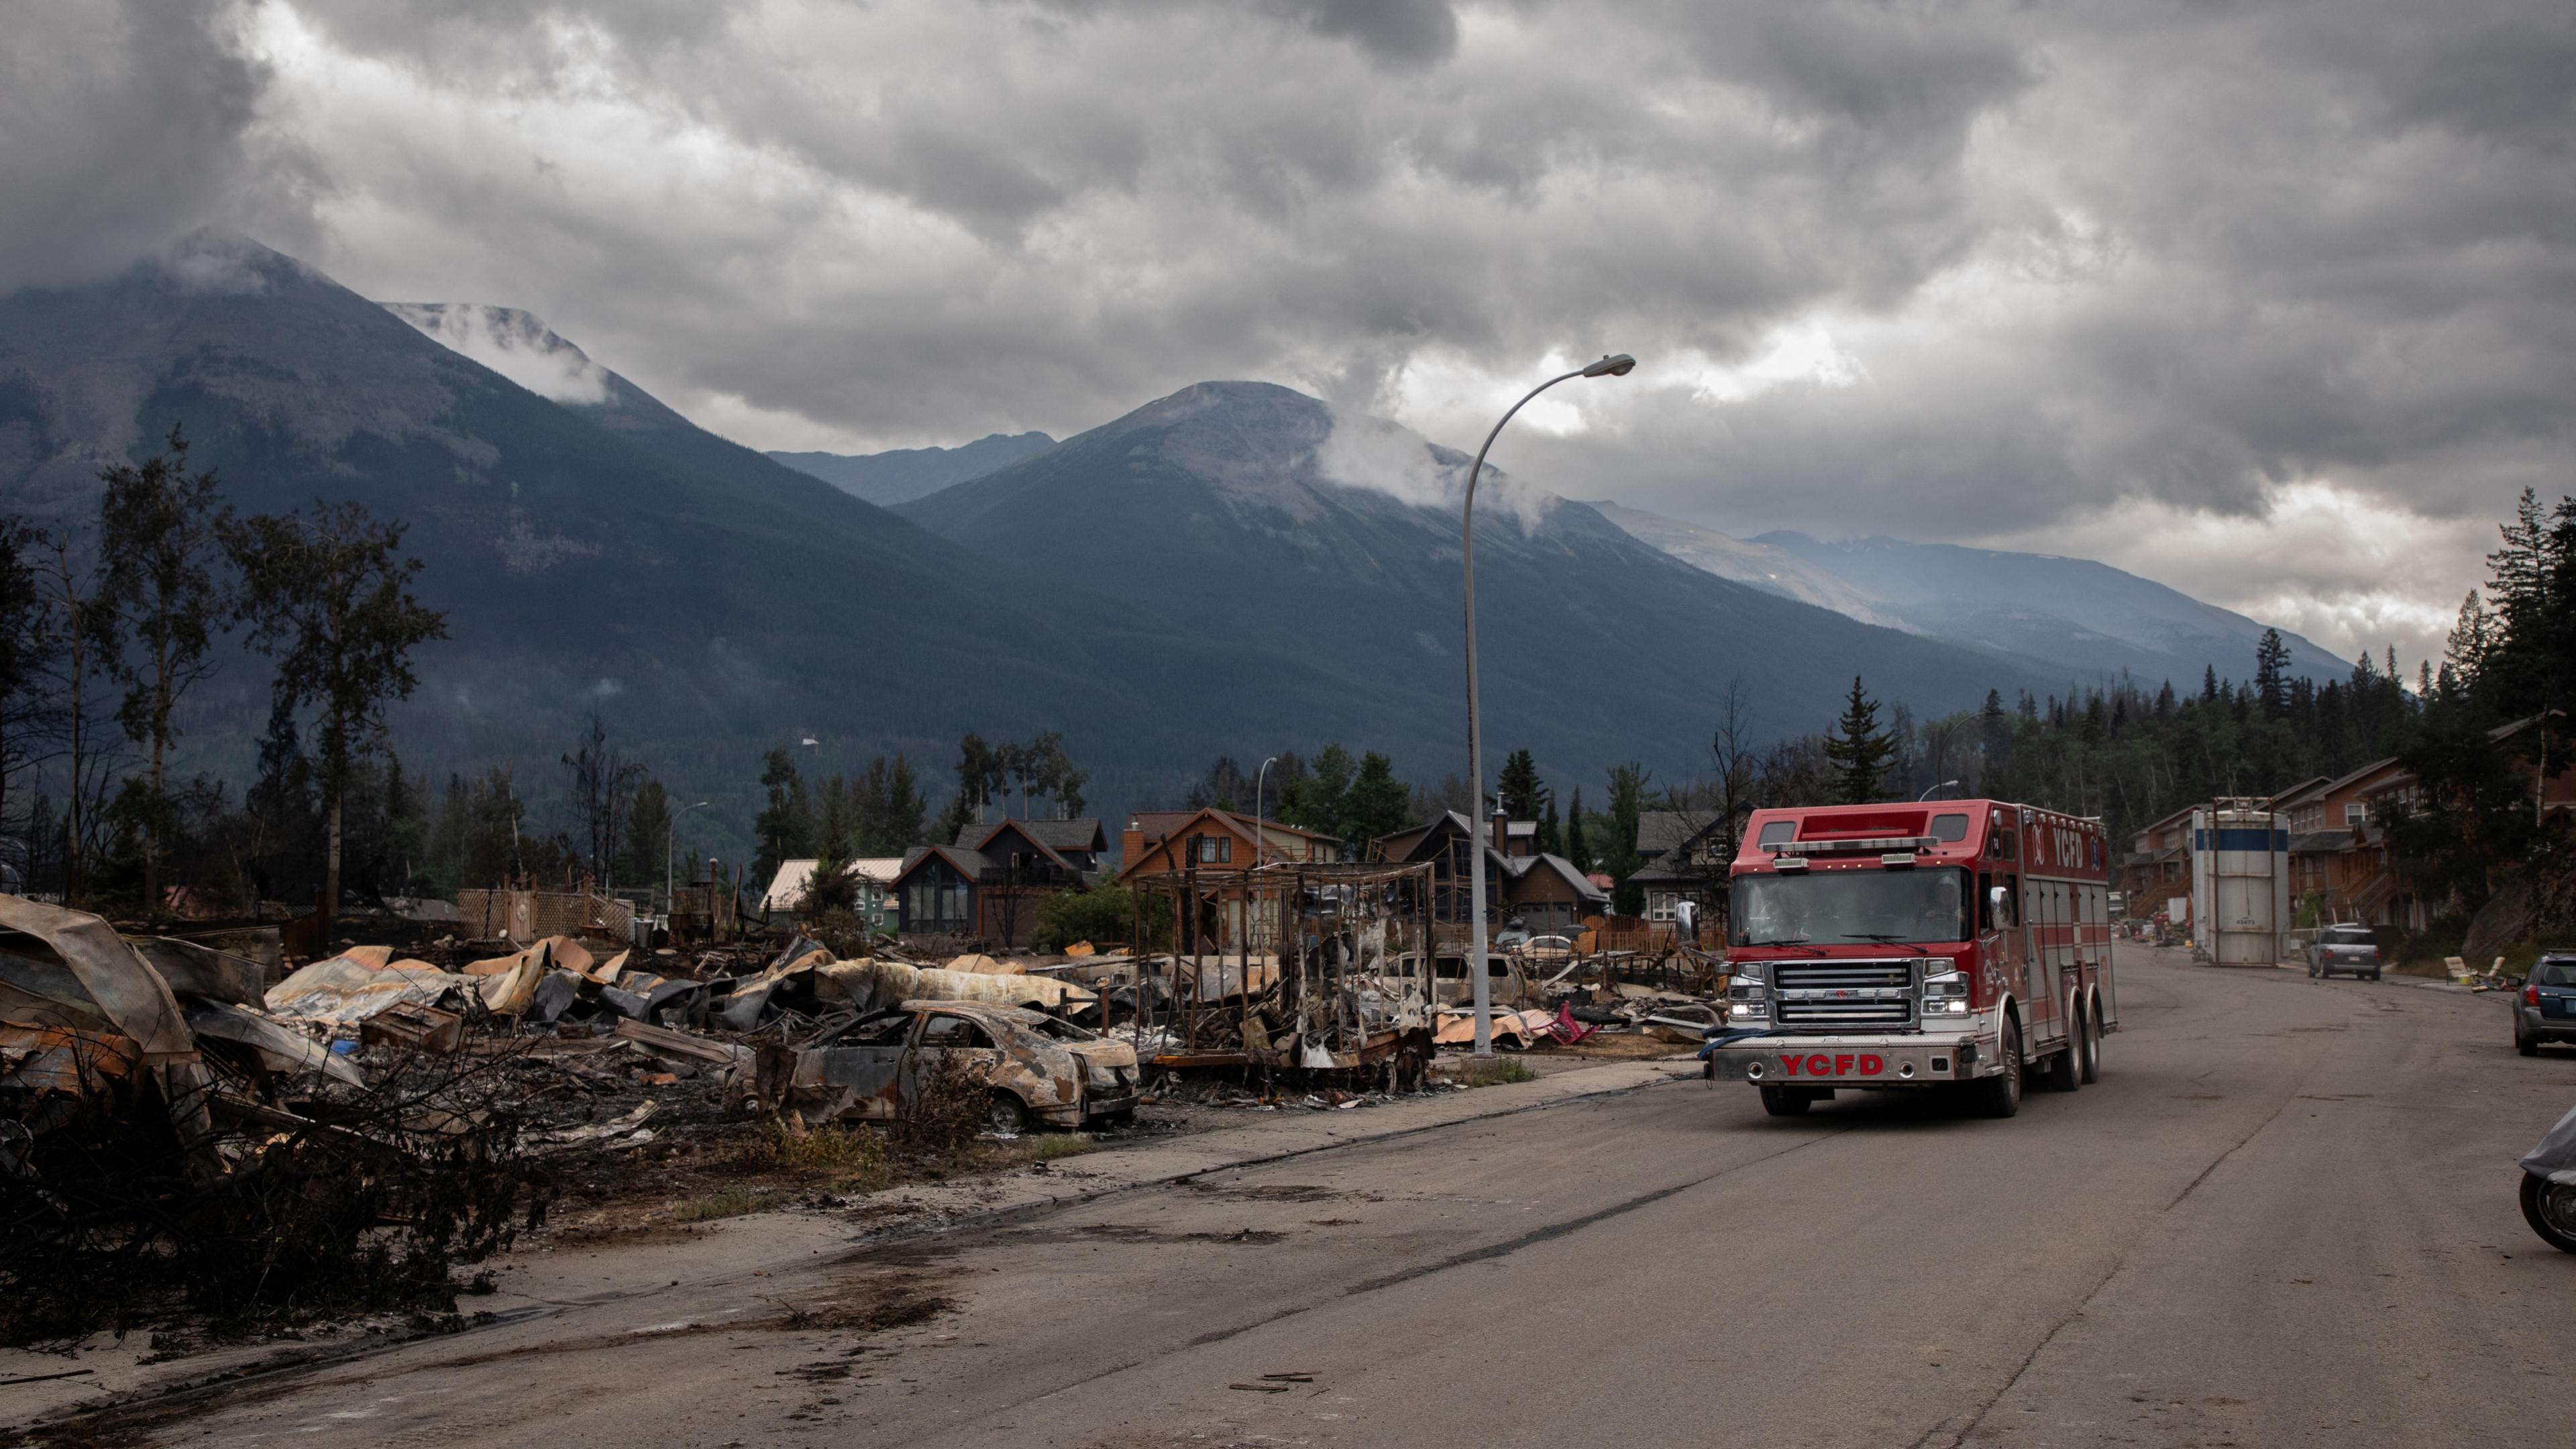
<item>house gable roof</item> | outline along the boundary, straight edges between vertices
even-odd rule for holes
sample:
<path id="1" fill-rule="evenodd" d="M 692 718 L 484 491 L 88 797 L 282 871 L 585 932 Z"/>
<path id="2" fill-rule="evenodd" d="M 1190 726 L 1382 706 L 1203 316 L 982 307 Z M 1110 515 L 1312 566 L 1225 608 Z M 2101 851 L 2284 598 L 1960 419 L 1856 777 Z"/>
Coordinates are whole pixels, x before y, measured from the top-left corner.
<path id="1" fill-rule="evenodd" d="M 994 853 L 992 847 L 1006 835 L 1016 835 L 1035 852 L 1059 868 L 1070 871 L 1077 869 L 1052 846 L 1029 829 L 1031 822 L 1007 819 L 988 829 L 971 849 L 979 855 L 988 857 Z"/>
<path id="2" fill-rule="evenodd" d="M 906 861 L 890 885 L 899 886 L 933 857 L 943 860 L 972 883 L 979 883 L 990 862 L 977 851 L 950 846 L 933 845 L 919 848 L 907 855 Z"/>
<path id="3" fill-rule="evenodd" d="M 2139 827 L 2133 834 L 2143 835 L 2158 831 L 2181 822 L 2186 822 L 2193 811 L 2202 807 L 2199 803 L 2186 805 L 2166 815 Z"/>
<path id="4" fill-rule="evenodd" d="M 1715 827 L 1719 818 L 1716 812 L 1664 810 L 1641 812 L 1638 818 L 1637 848 L 1640 854 L 1649 858 L 1685 848 Z"/>
<path id="5" fill-rule="evenodd" d="M 765 908 L 773 910 L 791 907 L 805 895 L 819 859 L 803 858 L 782 861 L 763 899 Z M 905 861 L 902 857 L 890 858 L 863 858 L 849 861 L 845 873 L 859 880 L 890 884 L 900 873 Z"/>
<path id="6" fill-rule="evenodd" d="M 1167 863 L 1165 869 L 1178 868 L 1167 852 L 1173 842 L 1193 834 L 1210 833 L 1196 828 L 1202 822 L 1218 828 L 1225 836 L 1242 842 L 1249 851 L 1254 845 L 1254 822 L 1246 816 L 1210 806 L 1191 812 L 1142 812 L 1130 817 L 1131 826 L 1141 837 L 1137 858 L 1123 863 L 1117 878 L 1123 881 L 1142 873 L 1145 862 L 1162 852 Z M 1274 860 L 1288 859 L 1268 837 L 1282 835 L 1339 845 L 1339 838 L 1264 818 L 1258 827 L 1264 839 L 1261 852 Z M 1154 828 L 1145 826 L 1150 819 Z"/>
<path id="7" fill-rule="evenodd" d="M 1047 820 L 1025 820 L 1018 822 L 1031 839 L 1056 851 L 1103 853 L 1107 848 L 1107 839 L 1103 823 L 1097 817 L 1076 817 L 1069 819 Z"/>
<path id="8" fill-rule="evenodd" d="M 1556 854 L 1540 853 L 1529 856 L 1502 858 L 1506 868 L 1514 878 L 1524 878 L 1535 871 L 1548 870 L 1561 877 L 1586 900 L 1606 902 L 1610 897 L 1567 859 Z"/>
<path id="9" fill-rule="evenodd" d="M 2317 793 L 2321 796 L 2330 796 L 2349 787 L 2369 782 L 2374 775 L 2397 772 L 2400 761 L 2394 756 L 2376 760 L 2325 784 Z"/>
<path id="10" fill-rule="evenodd" d="M 2320 775 L 2271 797 L 2270 806 L 2277 811 L 2292 808 L 2330 792 L 2333 782 L 2330 777 Z"/>
<path id="11" fill-rule="evenodd" d="M 1463 838 L 1471 832 L 1472 826 L 1468 817 L 1457 811 L 1445 811 L 1430 822 L 1378 837 L 1375 843 L 1385 847 L 1389 842 L 1406 841 L 1402 855 L 1386 852 L 1384 858 L 1396 863 L 1420 857 L 1424 846 L 1436 837 L 1443 838 L 1453 835 Z"/>
<path id="12" fill-rule="evenodd" d="M 1101 853 L 1107 849 L 1105 831 L 1100 821 L 1093 817 L 1078 817 L 1067 821 L 1006 817 L 997 823 L 969 822 L 961 826 L 953 847 L 978 850 L 995 832 L 1005 827 L 1016 827 L 1025 840 L 1055 852 L 1067 851 Z"/>

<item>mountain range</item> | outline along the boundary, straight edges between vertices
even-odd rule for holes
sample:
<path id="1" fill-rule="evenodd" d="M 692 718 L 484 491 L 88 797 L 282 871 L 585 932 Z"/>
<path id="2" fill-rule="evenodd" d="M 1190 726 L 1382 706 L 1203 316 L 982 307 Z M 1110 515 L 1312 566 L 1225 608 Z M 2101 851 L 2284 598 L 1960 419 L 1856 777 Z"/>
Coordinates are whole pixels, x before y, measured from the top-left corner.
<path id="1" fill-rule="evenodd" d="M 943 771 L 963 730 L 1006 739 L 1059 729 L 1107 812 L 1176 798 L 1212 758 L 1344 744 L 1387 751 L 1405 777 L 1429 781 L 1463 768 L 1456 496 L 1466 458 L 1399 428 L 1266 383 L 1200 383 L 1060 443 L 1025 434 L 848 470 L 862 485 L 902 492 L 946 471 L 968 476 L 885 507 L 705 431 L 523 312 L 465 303 L 375 303 L 245 238 L 203 234 L 105 283 L 0 296 L 0 505 L 43 522 L 77 523 L 94 508 L 101 465 L 147 455 L 175 422 L 246 512 L 347 497 L 407 525 L 425 602 L 449 612 L 451 639 L 420 652 L 421 690 L 392 719 L 407 764 L 436 773 L 508 765 L 540 796 L 557 784 L 558 758 L 593 711 L 634 755 L 739 833 L 755 810 L 760 753 L 813 738 L 812 765 L 847 771 L 882 750 Z M 1923 714 L 1975 705 L 1989 689 L 2064 690 L 2067 669 L 2003 640 L 1950 643 L 1889 597 L 1877 622 L 1685 562 L 1590 507 L 1492 473 L 1481 489 L 1477 553 L 1486 729 L 1495 754 L 1523 745 L 1568 786 L 1634 758 L 1668 779 L 1702 770 L 1714 696 L 1740 675 L 1769 734 L 1822 728 L 1854 673 Z M 194 700 L 182 768 L 243 776 L 264 713 L 264 666 L 231 667 Z"/>
<path id="2" fill-rule="evenodd" d="M 1056 441 L 1041 431 L 1016 434 L 994 434 L 958 447 L 896 450 L 866 455 L 772 451 L 767 457 L 830 483 L 853 495 L 884 506 L 893 506 L 989 473 L 1049 448 Z"/>
<path id="3" fill-rule="evenodd" d="M 2251 675 L 2256 647 L 2267 625 L 2146 579 L 2092 560 L 1871 537 L 1831 543 L 1786 530 L 1740 539 L 1704 526 L 1609 502 L 1593 505 L 1630 534 L 1698 568 L 1861 620 L 2008 655 L 2045 660 L 2085 683 L 2126 672 L 2147 683 L 2194 684 L 2207 667 L 2230 679 Z M 2353 665 L 2296 634 L 2283 630 L 2293 672 L 2323 681 L 2348 675 Z"/>

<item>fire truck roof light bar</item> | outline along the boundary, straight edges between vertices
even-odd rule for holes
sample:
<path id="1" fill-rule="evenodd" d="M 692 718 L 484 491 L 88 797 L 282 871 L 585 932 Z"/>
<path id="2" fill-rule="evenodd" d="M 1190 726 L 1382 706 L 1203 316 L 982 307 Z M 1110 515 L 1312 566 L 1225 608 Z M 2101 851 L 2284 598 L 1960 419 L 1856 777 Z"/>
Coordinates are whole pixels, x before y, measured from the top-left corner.
<path id="1" fill-rule="evenodd" d="M 1881 854 L 1893 852 L 1910 852 L 1934 848 L 1941 843 L 1936 836 L 1919 836 L 1782 842 L 1773 847 L 1774 855 L 1853 854 Z"/>

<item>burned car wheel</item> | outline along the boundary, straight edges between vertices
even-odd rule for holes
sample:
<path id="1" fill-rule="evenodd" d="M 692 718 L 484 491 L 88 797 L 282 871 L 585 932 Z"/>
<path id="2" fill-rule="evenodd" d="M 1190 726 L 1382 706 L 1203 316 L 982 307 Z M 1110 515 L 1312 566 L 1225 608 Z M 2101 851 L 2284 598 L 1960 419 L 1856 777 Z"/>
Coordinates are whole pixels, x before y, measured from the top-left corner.
<path id="1" fill-rule="evenodd" d="M 990 1093 L 986 1117 L 986 1127 L 997 1134 L 1016 1135 L 1026 1130 L 1030 1120 L 1028 1108 L 1020 1098 L 1007 1090 L 995 1089 Z"/>
<path id="2" fill-rule="evenodd" d="M 2576 1253 L 2576 1184 L 2559 1184 L 2539 1175 L 2526 1172 L 2521 1182 L 2520 1203 L 2527 1222 L 2544 1241 L 2563 1252 Z"/>

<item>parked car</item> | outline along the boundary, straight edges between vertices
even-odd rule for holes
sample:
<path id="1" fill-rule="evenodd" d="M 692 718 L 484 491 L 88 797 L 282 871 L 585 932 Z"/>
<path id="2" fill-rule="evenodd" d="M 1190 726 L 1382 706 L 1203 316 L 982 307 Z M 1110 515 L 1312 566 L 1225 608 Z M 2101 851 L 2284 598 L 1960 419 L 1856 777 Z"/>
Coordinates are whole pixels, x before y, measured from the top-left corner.
<path id="1" fill-rule="evenodd" d="M 2541 955 L 2528 976 L 2515 1006 L 2514 1042 L 2520 1054 L 2533 1057 L 2544 1042 L 2576 1042 L 2576 953 L 2553 953 Z"/>
<path id="2" fill-rule="evenodd" d="M 1138 1060 L 1133 1046 L 1034 1010 L 953 1001 L 907 1001 L 897 1008 L 866 1015 L 805 1043 L 797 1053 L 790 1091 L 801 1101 L 813 1101 L 828 1118 L 891 1120 L 903 1115 L 923 1087 L 951 1060 L 962 1060 L 990 1090 L 988 1124 L 994 1131 L 1019 1132 L 1035 1121 L 1066 1127 L 1131 1116 L 1138 1100 Z"/>
<path id="3" fill-rule="evenodd" d="M 2307 952 L 2309 973 L 2312 978 L 2329 977 L 2339 972 L 2374 981 L 2380 979 L 2382 967 L 2375 938 L 2369 928 L 2356 925 L 2329 926 L 2319 929 Z"/>
<path id="4" fill-rule="evenodd" d="M 1506 954 L 1488 953 L 1488 1002 L 1495 1006 L 1538 1006 L 1530 975 L 1519 962 Z M 1464 952 L 1434 956 L 1434 1006 L 1447 1006 L 1473 1003 L 1473 981 L 1468 973 Z"/>

